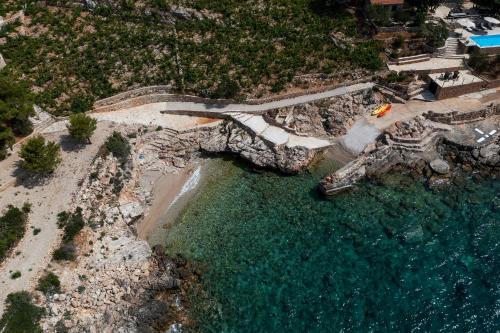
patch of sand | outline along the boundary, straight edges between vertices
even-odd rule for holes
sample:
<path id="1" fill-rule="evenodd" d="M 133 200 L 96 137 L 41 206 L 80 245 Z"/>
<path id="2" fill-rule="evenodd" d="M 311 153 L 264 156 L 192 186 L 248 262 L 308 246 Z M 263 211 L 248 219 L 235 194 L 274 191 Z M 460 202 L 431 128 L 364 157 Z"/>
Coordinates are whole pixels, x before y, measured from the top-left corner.
<path id="1" fill-rule="evenodd" d="M 154 180 L 153 195 L 153 199 L 152 204 L 143 220 L 136 225 L 138 237 L 143 240 L 147 240 L 157 227 L 160 221 L 181 193 L 184 186 L 189 180 L 194 171 L 192 166 L 184 169 L 177 174 L 170 173 L 163 175 L 156 175 L 156 179 Z"/>

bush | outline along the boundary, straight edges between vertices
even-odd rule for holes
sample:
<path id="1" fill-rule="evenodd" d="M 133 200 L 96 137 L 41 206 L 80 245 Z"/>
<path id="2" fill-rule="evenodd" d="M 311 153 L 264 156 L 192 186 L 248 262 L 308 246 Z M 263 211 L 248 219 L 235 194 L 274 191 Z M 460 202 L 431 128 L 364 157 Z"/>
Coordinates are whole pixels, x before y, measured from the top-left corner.
<path id="1" fill-rule="evenodd" d="M 3 333 L 41 333 L 42 331 L 39 322 L 45 312 L 43 308 L 34 305 L 32 301 L 32 297 L 27 291 L 21 291 L 23 292 L 12 293 L 7 296 L 6 305 L 6 309 L 0 321 L 0 327 Z"/>
<path id="2" fill-rule="evenodd" d="M 437 24 L 432 22 L 430 23 L 425 23 L 420 26 L 420 36 L 426 39 L 426 44 L 432 47 L 437 48 L 444 46 L 449 34 L 448 30 L 444 24 Z"/>
<path id="3" fill-rule="evenodd" d="M 52 294 L 59 293 L 60 291 L 60 281 L 58 277 L 58 276 L 51 272 L 50 272 L 45 275 L 39 279 L 37 289 L 38 290 L 42 292 L 46 295 L 50 295 Z"/>
<path id="4" fill-rule="evenodd" d="M 28 216 L 30 209 L 28 204 L 25 204 L 22 209 L 20 209 L 10 205 L 4 213 L 0 218 L 0 260 L 3 260 L 7 254 L 8 251 L 13 248 L 18 241 L 23 237 Z"/>
<path id="5" fill-rule="evenodd" d="M 381 26 L 387 26 L 390 24 L 391 20 L 391 12 L 390 8 L 387 7 L 389 6 L 375 5 L 368 5 L 365 11 L 368 18 L 372 20 L 376 25 Z"/>
<path id="6" fill-rule="evenodd" d="M 404 45 L 405 40 L 403 36 L 402 35 L 398 35 L 393 42 L 393 46 L 394 48 L 399 49 Z"/>
<path id="7" fill-rule="evenodd" d="M 471 55 L 468 62 L 468 65 L 478 72 L 481 73 L 486 71 L 489 69 L 490 65 L 488 61 L 488 57 L 485 55 L 476 50 L 471 54 Z"/>
<path id="8" fill-rule="evenodd" d="M 11 279 L 16 279 L 22 276 L 21 272 L 20 271 L 16 271 L 11 274 Z"/>
<path id="9" fill-rule="evenodd" d="M 126 163 L 130 155 L 131 151 L 131 147 L 127 139 L 125 138 L 119 133 L 115 131 L 110 137 L 106 140 L 105 145 L 106 150 L 119 160 L 123 167 Z"/>
<path id="10" fill-rule="evenodd" d="M 76 249 L 73 243 L 71 243 L 73 242 L 61 245 L 61 247 L 54 251 L 53 255 L 53 259 L 57 261 L 72 261 L 76 259 Z"/>
<path id="11" fill-rule="evenodd" d="M 7 148 L 11 147 L 15 141 L 14 135 L 24 136 L 30 134 L 33 129 L 31 121 L 28 118 L 34 114 L 32 103 L 32 99 L 27 88 L 12 81 L 12 78 L 0 73 L 0 159 L 4 159 L 7 154 Z"/>
<path id="12" fill-rule="evenodd" d="M 89 111 L 92 107 L 94 99 L 92 97 L 88 96 L 83 96 L 79 95 L 74 97 L 70 100 L 70 111 L 74 113 L 81 113 Z"/>
<path id="13" fill-rule="evenodd" d="M 55 171 L 55 170 L 61 161 L 60 154 L 60 146 L 53 142 L 49 141 L 46 143 L 44 138 L 40 135 L 38 135 L 28 140 L 28 142 L 22 145 L 19 155 L 22 159 L 20 164 L 21 168 L 36 174 L 43 175 L 47 175 Z"/>
<path id="14" fill-rule="evenodd" d="M 216 99 L 220 98 L 229 99 L 235 98 L 240 91 L 240 87 L 237 82 L 231 80 L 228 76 L 224 76 L 221 81 L 218 85 L 217 88 L 212 95 L 212 98 L 216 98 Z"/>
<path id="15" fill-rule="evenodd" d="M 64 232 L 62 241 L 62 245 L 53 254 L 53 258 L 56 260 L 76 260 L 76 248 L 73 241 L 77 234 L 82 230 L 85 225 L 85 221 L 84 221 L 81 208 L 77 207 L 74 213 L 71 214 L 65 211 L 58 214 L 58 228 L 64 228 Z"/>

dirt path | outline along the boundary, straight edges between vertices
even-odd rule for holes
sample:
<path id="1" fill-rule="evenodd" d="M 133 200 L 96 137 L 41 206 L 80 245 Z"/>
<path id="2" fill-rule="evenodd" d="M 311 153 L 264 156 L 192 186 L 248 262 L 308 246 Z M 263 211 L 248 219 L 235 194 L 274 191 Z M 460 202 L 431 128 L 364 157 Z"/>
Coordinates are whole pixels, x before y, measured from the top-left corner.
<path id="1" fill-rule="evenodd" d="M 84 146 L 81 150 L 74 150 L 73 145 L 66 136 L 66 131 L 53 132 L 43 135 L 48 139 L 62 143 L 62 163 L 52 178 L 45 184 L 29 188 L 25 182 L 20 181 L 20 176 L 16 174 L 17 170 L 16 165 L 18 159 L 16 151 L 7 159 L 0 163 L 0 209 L 4 209 L 9 204 L 20 206 L 25 202 L 32 203 L 32 209 L 28 229 L 24 237 L 15 249 L 13 255 L 5 260 L 0 267 L 0 314 L 3 313 L 5 298 L 9 293 L 22 290 L 28 290 L 34 287 L 39 276 L 48 263 L 53 249 L 56 245 L 59 237 L 59 231 L 56 224 L 56 217 L 58 213 L 69 208 L 73 195 L 78 187 L 78 182 L 86 176 L 90 165 L 99 148 L 112 130 L 109 123 L 100 122 L 93 138 L 93 144 Z M 14 280 L 9 277 L 15 271 L 20 271 L 22 276 Z M 31 227 L 41 229 L 40 233 L 35 236 Z"/>

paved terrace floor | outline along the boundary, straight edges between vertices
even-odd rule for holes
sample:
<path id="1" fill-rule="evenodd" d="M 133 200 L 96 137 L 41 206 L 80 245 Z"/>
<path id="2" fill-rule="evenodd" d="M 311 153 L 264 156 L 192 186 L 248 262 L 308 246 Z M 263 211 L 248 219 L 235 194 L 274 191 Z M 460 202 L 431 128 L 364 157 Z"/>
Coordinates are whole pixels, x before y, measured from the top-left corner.
<path id="1" fill-rule="evenodd" d="M 439 113 L 447 113 L 453 111 L 465 112 L 470 111 L 477 110 L 491 103 L 500 103 L 500 88 L 494 89 L 439 101 L 432 102 L 428 102 L 417 100 L 411 100 L 405 104 L 394 104 L 391 112 L 380 118 L 375 117 L 368 114 L 357 120 L 348 132 L 342 139 L 343 146 L 356 155 L 362 152 L 368 144 L 374 143 L 377 137 L 386 129 L 396 122 L 409 120 L 430 110 Z"/>
<path id="2" fill-rule="evenodd" d="M 458 68 L 463 67 L 463 59 L 458 59 L 436 58 L 431 58 L 430 60 L 416 63 L 396 65 L 388 65 L 389 70 L 397 72 L 412 71 L 422 72 L 423 71 L 434 71 L 442 69 L 453 68 Z"/>

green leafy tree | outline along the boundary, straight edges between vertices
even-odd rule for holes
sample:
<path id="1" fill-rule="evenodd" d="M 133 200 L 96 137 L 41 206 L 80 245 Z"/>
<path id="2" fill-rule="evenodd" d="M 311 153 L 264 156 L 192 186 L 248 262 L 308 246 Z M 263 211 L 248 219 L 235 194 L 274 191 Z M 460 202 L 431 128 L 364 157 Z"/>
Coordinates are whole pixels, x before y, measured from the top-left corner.
<path id="1" fill-rule="evenodd" d="M 32 132 L 32 125 L 28 117 L 34 114 L 31 97 L 26 87 L 14 82 L 4 74 L 0 74 L 0 159 L 4 159 L 7 154 L 7 148 L 11 147 L 15 141 L 15 135 L 24 136 Z"/>
<path id="2" fill-rule="evenodd" d="M 45 139 L 40 135 L 39 135 L 32 138 L 22 146 L 19 155 L 22 159 L 20 164 L 21 168 L 40 175 L 47 175 L 55 171 L 55 170 L 61 161 L 60 154 L 60 146 L 53 142 L 49 141 L 46 143 Z"/>
<path id="3" fill-rule="evenodd" d="M 420 35 L 425 38 L 427 45 L 437 48 L 444 46 L 449 34 L 448 30 L 444 24 L 426 23 L 421 25 Z"/>
<path id="4" fill-rule="evenodd" d="M 82 113 L 80 113 L 71 115 L 69 119 L 68 130 L 71 136 L 78 140 L 82 141 L 86 140 L 91 144 L 90 138 L 94 132 L 97 124 L 97 120 Z"/>
<path id="5" fill-rule="evenodd" d="M 0 321 L 0 331 L 7 333 L 41 333 L 42 329 L 38 323 L 44 314 L 44 309 L 33 304 L 32 297 L 28 292 L 23 291 L 21 292 L 12 293 L 7 296 L 6 303 L 7 307 Z"/>

